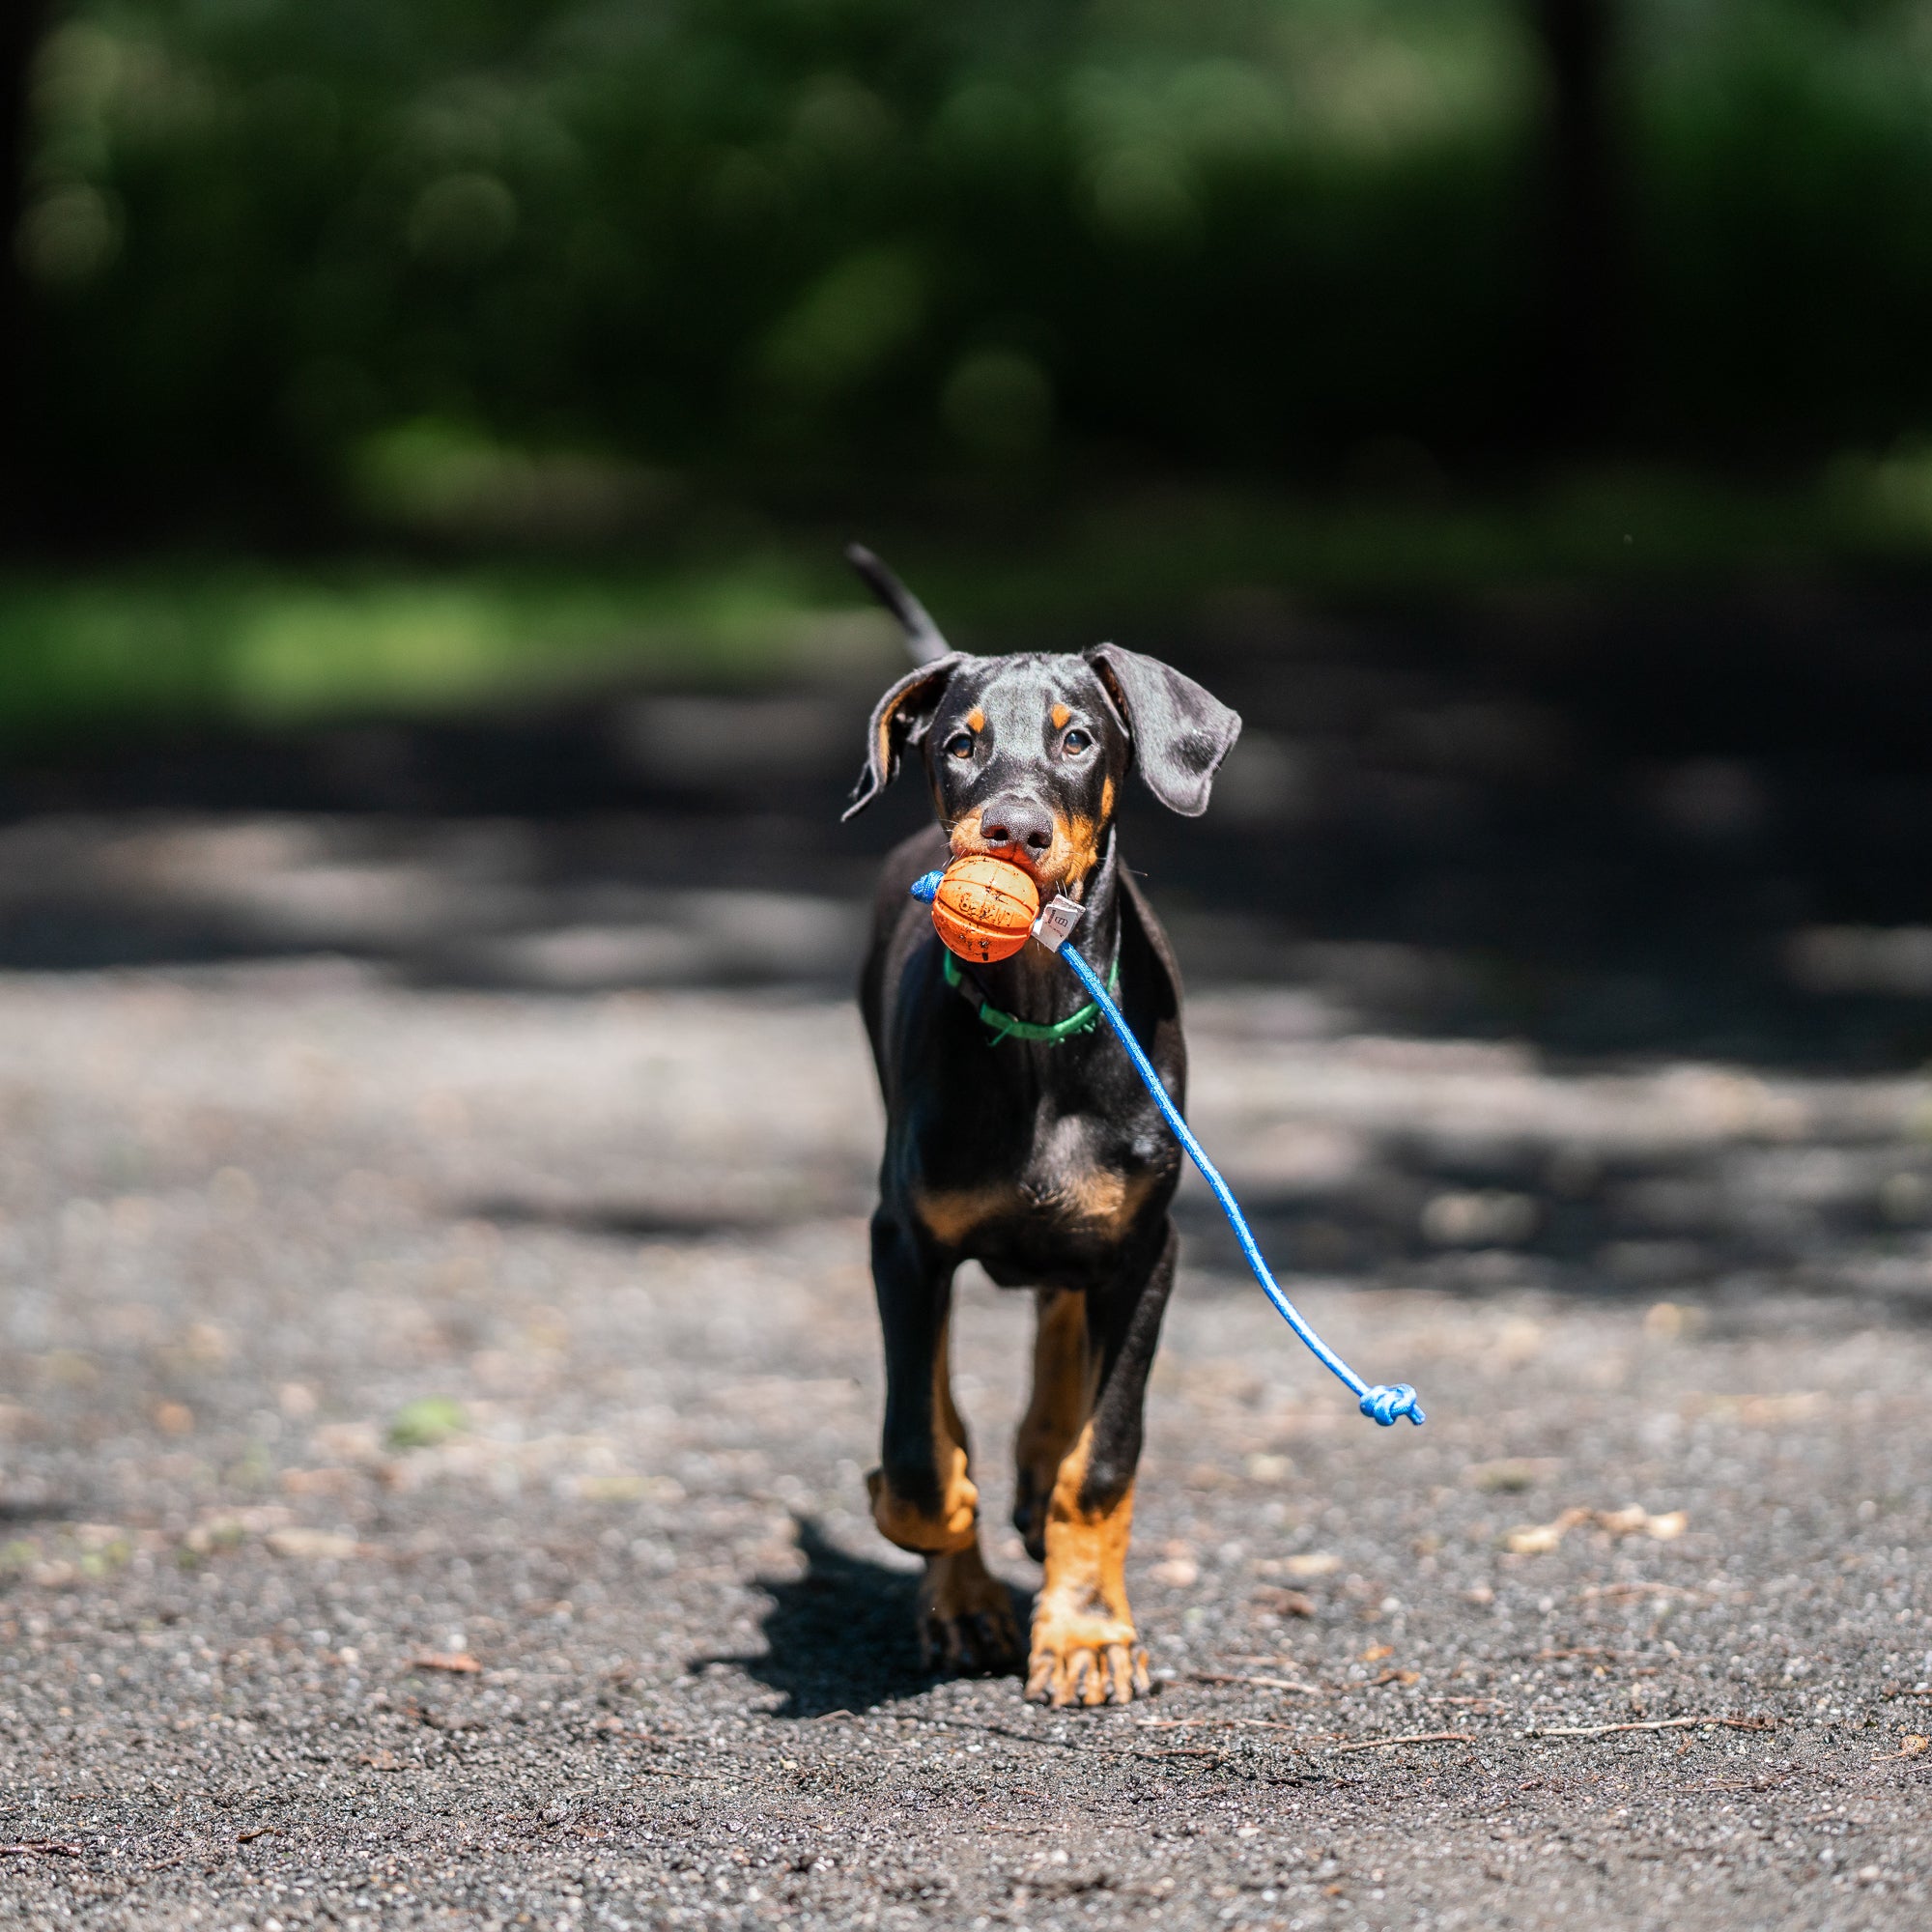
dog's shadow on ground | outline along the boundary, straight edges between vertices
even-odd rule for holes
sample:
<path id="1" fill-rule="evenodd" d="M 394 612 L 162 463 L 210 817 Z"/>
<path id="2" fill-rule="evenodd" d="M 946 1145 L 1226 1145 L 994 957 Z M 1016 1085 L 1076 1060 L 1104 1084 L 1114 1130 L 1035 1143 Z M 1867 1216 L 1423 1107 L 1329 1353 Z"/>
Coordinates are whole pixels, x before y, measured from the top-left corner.
<path id="1" fill-rule="evenodd" d="M 722 1662 L 735 1664 L 783 1698 L 773 1716 L 808 1719 L 842 1710 L 855 1713 L 926 1690 L 950 1673 L 923 1662 L 916 1625 L 919 1575 L 848 1554 L 832 1545 L 814 1518 L 797 1519 L 797 1544 L 806 1566 L 797 1577 L 758 1579 L 773 1603 L 761 1622 L 766 1648 L 755 1654 L 694 1659 L 692 1669 Z M 1029 1606 L 1022 1593 L 1014 1592 L 1018 1628 L 1026 1629 Z"/>

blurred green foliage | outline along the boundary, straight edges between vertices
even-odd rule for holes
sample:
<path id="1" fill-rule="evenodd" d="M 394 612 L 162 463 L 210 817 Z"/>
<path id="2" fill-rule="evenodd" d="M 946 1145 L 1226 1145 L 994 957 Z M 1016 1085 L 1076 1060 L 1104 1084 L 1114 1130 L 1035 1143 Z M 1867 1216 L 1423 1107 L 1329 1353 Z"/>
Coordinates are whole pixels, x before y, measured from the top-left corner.
<path id="1" fill-rule="evenodd" d="M 464 1432 L 469 1426 L 468 1413 L 460 1403 L 451 1397 L 432 1395 L 415 1399 L 403 1405 L 392 1419 L 385 1435 L 389 1447 L 400 1449 L 434 1447 Z"/>
<path id="2" fill-rule="evenodd" d="M 17 241 L 41 326 L 30 434 L 46 489 L 130 517 L 289 502 L 427 530 L 548 535 L 633 529 L 717 479 L 825 490 L 917 474 L 1006 488 L 1134 466 L 1383 477 L 1401 489 L 1539 434 L 1524 376 L 1538 324 L 1542 74 L 1519 0 L 1105 0 L 942 7 L 890 0 L 69 0 L 38 57 L 29 199 Z M 1614 91 L 1631 244 L 1620 437 L 1651 451 L 1754 460 L 1882 442 L 1932 414 L 1932 0 L 1626 0 Z"/>
<path id="3" fill-rule="evenodd" d="M 828 533 L 803 528 L 732 539 L 658 561 L 223 563 L 183 554 L 100 568 L 0 571 L 0 741 L 37 745 L 104 724 L 209 722 L 277 727 L 334 718 L 418 714 L 549 701 L 617 683 L 727 686 L 781 680 L 851 680 L 861 698 L 904 666 L 895 627 L 860 593 Z M 1932 448 L 1874 460 L 1840 459 L 1804 487 L 1747 488 L 1671 471 L 1603 469 L 1543 480 L 1536 488 L 1417 504 L 1343 492 L 1293 496 L 1193 489 L 1062 510 L 1026 541 L 906 523 L 867 526 L 962 647 L 1081 648 L 1105 633 L 1154 649 L 1176 629 L 1296 598 L 1444 600 L 1560 583 L 1649 595 L 1688 582 L 1773 575 L 1781 582 L 1932 558 Z"/>
<path id="4" fill-rule="evenodd" d="M 595 573 L 549 566 L 440 568 L 345 563 L 295 567 L 175 557 L 113 569 L 0 572 L 0 731 L 32 736 L 54 726 L 138 720 L 228 722 L 274 726 L 328 716 L 422 713 L 535 694 L 547 698 L 615 677 L 721 680 L 769 674 L 827 640 L 813 618 L 837 606 L 823 558 L 817 575 L 784 558 L 739 554 L 707 569 Z"/>

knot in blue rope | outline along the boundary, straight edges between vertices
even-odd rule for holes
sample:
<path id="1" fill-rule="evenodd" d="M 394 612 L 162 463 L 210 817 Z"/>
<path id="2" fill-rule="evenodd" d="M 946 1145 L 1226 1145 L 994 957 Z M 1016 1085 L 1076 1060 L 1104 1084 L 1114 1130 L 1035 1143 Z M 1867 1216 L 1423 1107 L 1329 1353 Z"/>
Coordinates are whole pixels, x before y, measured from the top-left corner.
<path id="1" fill-rule="evenodd" d="M 1389 1427 L 1405 1415 L 1418 1427 L 1427 1419 L 1418 1404 L 1416 1390 L 1408 1384 L 1371 1386 L 1362 1396 L 1359 1405 L 1360 1412 L 1384 1427 Z"/>
<path id="2" fill-rule="evenodd" d="M 944 876 L 943 870 L 934 869 L 921 875 L 914 880 L 909 890 L 913 897 L 923 903 L 931 903 L 935 900 L 940 884 Z"/>

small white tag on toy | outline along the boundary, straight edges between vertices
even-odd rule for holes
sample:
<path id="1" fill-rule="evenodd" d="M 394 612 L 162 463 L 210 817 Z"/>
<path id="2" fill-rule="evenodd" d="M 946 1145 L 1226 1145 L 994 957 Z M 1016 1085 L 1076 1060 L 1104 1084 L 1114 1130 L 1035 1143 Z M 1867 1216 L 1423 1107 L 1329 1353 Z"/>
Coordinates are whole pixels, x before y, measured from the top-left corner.
<path id="1" fill-rule="evenodd" d="M 1031 928 L 1032 937 L 1056 954 L 1071 935 L 1083 914 L 1084 908 L 1064 895 L 1057 895 L 1041 911 Z"/>

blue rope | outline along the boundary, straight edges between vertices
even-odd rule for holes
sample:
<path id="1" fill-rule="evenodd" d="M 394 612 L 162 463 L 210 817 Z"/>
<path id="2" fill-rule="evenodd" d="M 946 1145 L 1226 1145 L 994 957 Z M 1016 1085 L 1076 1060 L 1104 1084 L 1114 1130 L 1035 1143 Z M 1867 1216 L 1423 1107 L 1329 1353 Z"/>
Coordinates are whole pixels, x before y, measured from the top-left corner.
<path id="1" fill-rule="evenodd" d="M 1412 1385 L 1368 1385 L 1320 1338 L 1275 1281 L 1233 1192 L 1187 1125 L 1099 976 L 1069 942 L 1057 948 L 1115 1032 L 1167 1122 L 1213 1192 L 1233 1228 L 1249 1266 L 1272 1305 L 1315 1356 L 1357 1397 L 1360 1412 L 1386 1428 L 1405 1416 L 1419 1427 L 1426 1419 Z M 930 903 L 942 875 L 936 871 L 921 876 L 911 889 L 915 897 Z"/>

